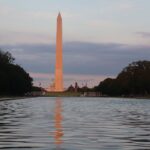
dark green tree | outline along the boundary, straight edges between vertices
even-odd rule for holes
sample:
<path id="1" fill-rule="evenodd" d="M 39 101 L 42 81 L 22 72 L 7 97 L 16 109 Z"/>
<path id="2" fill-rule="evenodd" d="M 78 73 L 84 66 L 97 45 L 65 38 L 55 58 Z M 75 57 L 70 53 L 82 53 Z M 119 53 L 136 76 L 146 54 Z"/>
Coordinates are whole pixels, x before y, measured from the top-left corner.
<path id="1" fill-rule="evenodd" d="M 116 80 L 118 81 L 123 89 L 122 94 L 141 95 L 150 94 L 150 61 L 137 61 L 139 62 L 134 62 L 130 64 L 125 68 L 124 68 L 122 72 L 118 75 Z"/>
<path id="2" fill-rule="evenodd" d="M 0 52 L 0 95 L 22 95 L 26 93 L 27 92 L 31 91 L 32 87 L 32 79 L 26 71 L 20 66 L 16 64 L 14 64 L 14 60 L 15 60 L 9 52 L 3 52 L 1 49 Z"/>
<path id="3" fill-rule="evenodd" d="M 102 92 L 104 95 L 115 96 L 142 96 L 150 94 L 150 61 L 138 61 L 130 64 L 122 70 L 119 74 L 116 79 L 112 79 L 110 78 L 106 79 L 100 83 L 96 88 L 95 86 L 95 90 L 98 91 Z"/>

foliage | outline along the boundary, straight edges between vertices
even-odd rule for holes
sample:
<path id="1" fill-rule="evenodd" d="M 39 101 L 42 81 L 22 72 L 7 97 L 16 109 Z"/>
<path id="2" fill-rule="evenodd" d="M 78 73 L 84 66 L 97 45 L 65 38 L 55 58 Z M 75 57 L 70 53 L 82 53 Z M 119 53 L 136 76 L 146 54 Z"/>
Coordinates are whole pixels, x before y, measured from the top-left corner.
<path id="1" fill-rule="evenodd" d="M 14 60 L 15 60 L 9 52 L 4 52 L 0 50 L 0 95 L 22 95 L 27 92 L 31 91 L 32 85 L 32 78 L 28 75 L 30 74 L 26 73 L 24 69 L 20 66 L 16 64 L 14 64 Z"/>
<path id="2" fill-rule="evenodd" d="M 15 60 L 9 52 L 3 52 L 0 48 L 0 65 L 3 64 L 3 65 L 6 64 L 10 64 L 14 62 L 14 60 Z"/>
<path id="3" fill-rule="evenodd" d="M 104 95 L 115 96 L 133 96 L 137 95 L 138 96 L 142 96 L 150 94 L 150 61 L 138 61 L 130 64 L 125 68 L 122 71 L 117 77 L 116 79 L 112 79 L 110 78 L 106 79 L 103 81 L 96 87 L 95 88 L 96 91 L 101 91 Z"/>

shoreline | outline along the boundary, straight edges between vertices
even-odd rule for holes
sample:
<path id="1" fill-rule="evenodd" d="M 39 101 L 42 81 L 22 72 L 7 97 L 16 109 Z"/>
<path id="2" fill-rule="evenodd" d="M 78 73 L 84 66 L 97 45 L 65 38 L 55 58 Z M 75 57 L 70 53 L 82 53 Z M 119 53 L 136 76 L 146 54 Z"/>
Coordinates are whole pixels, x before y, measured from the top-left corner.
<path id="1" fill-rule="evenodd" d="M 16 100 L 26 99 L 31 98 L 37 98 L 35 97 L 0 97 L 0 102 L 3 101 Z"/>
<path id="2" fill-rule="evenodd" d="M 135 99 L 140 99 L 143 100 L 141 99 L 150 100 L 150 97 L 108 97 L 110 96 L 106 97 L 108 96 L 102 96 L 98 97 L 94 96 L 96 97 L 92 96 L 94 97 L 90 96 L 69 96 L 71 95 L 67 96 L 55 96 L 57 95 L 53 96 L 49 96 L 48 95 L 44 96 L 40 96 L 26 97 L 0 97 L 0 102 L 3 101 L 15 100 L 28 99 L 40 97 L 60 97 L 69 98 L 73 97 L 88 98 L 118 98 L 122 99 L 120 98 L 127 99 L 132 99 L 130 100 Z"/>

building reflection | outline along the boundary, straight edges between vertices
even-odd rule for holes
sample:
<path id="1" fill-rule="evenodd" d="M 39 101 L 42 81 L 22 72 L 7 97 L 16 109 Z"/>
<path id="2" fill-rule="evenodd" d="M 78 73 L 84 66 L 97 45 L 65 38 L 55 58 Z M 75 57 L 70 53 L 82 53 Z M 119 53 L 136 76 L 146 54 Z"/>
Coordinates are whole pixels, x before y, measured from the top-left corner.
<path id="1" fill-rule="evenodd" d="M 62 122 L 63 119 L 62 114 L 62 100 L 60 98 L 56 98 L 55 106 L 55 110 L 53 111 L 55 111 L 54 118 L 55 127 L 54 136 L 55 143 L 58 147 L 63 143 L 62 139 L 63 135 Z"/>

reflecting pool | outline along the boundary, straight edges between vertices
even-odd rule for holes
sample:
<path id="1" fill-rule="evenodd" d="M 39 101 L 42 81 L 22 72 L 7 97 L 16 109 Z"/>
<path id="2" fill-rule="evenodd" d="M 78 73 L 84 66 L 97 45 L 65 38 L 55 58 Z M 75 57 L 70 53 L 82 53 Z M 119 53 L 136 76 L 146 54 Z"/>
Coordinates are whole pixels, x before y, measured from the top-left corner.
<path id="1" fill-rule="evenodd" d="M 0 101 L 0 149 L 25 150 L 96 150 L 150 150 L 150 100 L 138 99 L 105 98 L 62 98 L 38 97 L 40 98 L 35 98 L 15 100 L 5 101 Z"/>

